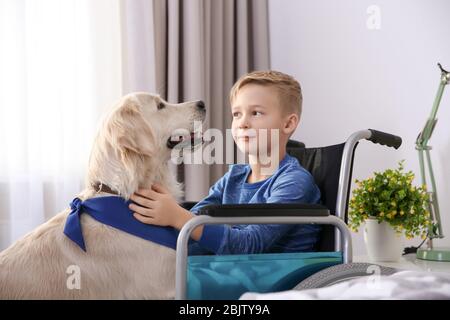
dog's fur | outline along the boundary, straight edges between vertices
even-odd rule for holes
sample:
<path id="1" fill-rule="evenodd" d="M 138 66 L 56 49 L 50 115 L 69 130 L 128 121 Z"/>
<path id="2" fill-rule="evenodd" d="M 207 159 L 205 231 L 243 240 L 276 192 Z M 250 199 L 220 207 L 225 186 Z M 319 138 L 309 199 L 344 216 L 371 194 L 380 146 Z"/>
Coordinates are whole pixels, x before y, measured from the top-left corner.
<path id="1" fill-rule="evenodd" d="M 100 223 L 86 214 L 81 215 L 82 228 L 87 251 L 85 252 L 63 234 L 63 229 L 70 209 L 66 209 L 16 242 L 0 254 L 0 299 L 102 299 L 141 298 L 160 299 L 173 298 L 175 287 L 175 251 L 171 249 L 134 236 Z M 158 96 L 145 93 L 135 93 L 124 96 L 104 120 L 94 143 L 90 158 L 85 189 L 77 196 L 83 200 L 94 197 L 109 195 L 94 189 L 93 185 L 100 183 L 107 185 L 126 199 L 140 187 L 148 187 L 155 182 L 165 186 L 178 200 L 182 194 L 181 187 L 169 170 L 168 163 L 171 153 L 166 141 L 179 129 L 190 132 L 194 131 L 193 125 L 194 121 L 204 121 L 206 111 L 198 106 L 197 102 L 188 102 L 176 105 L 167 103 Z M 79 276 L 81 286 L 77 289 L 75 276 Z"/>

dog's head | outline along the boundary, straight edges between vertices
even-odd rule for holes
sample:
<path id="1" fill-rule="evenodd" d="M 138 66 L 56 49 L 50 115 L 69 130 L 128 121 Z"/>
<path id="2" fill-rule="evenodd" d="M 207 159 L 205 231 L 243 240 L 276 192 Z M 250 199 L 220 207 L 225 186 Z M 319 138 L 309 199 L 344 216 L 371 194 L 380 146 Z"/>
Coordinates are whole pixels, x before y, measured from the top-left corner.
<path id="1" fill-rule="evenodd" d="M 161 98 L 161 97 L 144 93 L 137 93 L 132 96 L 138 100 L 142 108 L 143 119 L 147 121 L 150 128 L 152 128 L 156 144 L 159 155 L 163 155 L 166 160 L 168 160 L 172 149 L 189 148 L 193 148 L 201 142 L 201 137 L 194 134 L 196 128 L 193 126 L 200 124 L 204 121 L 206 113 L 205 104 L 201 101 L 195 101 L 176 104 L 171 104 Z"/>
<path id="2" fill-rule="evenodd" d="M 176 104 L 171 104 L 156 95 L 141 92 L 129 94 L 122 98 L 118 104 L 104 120 L 94 144 L 90 159 L 87 181 L 88 187 L 100 183 L 105 184 L 127 198 L 139 187 L 147 186 L 156 180 L 164 179 L 162 171 L 170 158 L 172 148 L 192 148 L 203 141 L 194 135 L 195 125 L 204 121 L 206 113 L 205 104 L 200 101 L 195 101 Z"/>

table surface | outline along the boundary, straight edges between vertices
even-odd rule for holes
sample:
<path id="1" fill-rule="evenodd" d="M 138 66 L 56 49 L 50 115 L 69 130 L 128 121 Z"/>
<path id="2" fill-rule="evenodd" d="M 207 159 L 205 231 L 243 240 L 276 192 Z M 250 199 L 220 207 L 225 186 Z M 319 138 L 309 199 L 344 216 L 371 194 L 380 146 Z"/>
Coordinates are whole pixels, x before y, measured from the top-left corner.
<path id="1" fill-rule="evenodd" d="M 431 261 L 425 260 L 417 259 L 415 254 L 403 255 L 398 262 L 391 262 L 371 261 L 368 256 L 353 256 L 353 262 L 363 262 L 372 263 L 384 266 L 389 267 L 405 270 L 419 271 L 440 272 L 446 272 L 450 273 L 450 262 Z"/>

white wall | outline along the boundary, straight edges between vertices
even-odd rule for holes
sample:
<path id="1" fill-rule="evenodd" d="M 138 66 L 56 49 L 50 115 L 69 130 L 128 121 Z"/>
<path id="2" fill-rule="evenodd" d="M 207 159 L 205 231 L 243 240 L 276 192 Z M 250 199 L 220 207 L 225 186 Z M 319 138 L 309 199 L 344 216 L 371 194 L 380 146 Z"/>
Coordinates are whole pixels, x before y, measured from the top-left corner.
<path id="1" fill-rule="evenodd" d="M 368 142 L 360 143 L 355 157 L 354 178 L 364 179 L 374 171 L 379 171 L 395 166 L 399 160 L 406 159 L 406 169 L 416 172 L 416 184 L 420 183 L 418 156 L 415 150 L 415 140 L 430 112 L 438 86 L 440 73 L 436 64 L 440 61 L 444 68 L 450 69 L 450 1 L 443 0 L 435 1 L 416 0 L 374 1 L 347 0 L 343 1 L 269 0 L 271 48 L 271 68 L 292 74 L 301 82 L 304 98 L 304 110 L 300 126 L 293 138 L 303 141 L 309 146 L 321 146 L 343 142 L 353 132 L 362 129 L 372 128 L 399 135 L 403 138 L 403 144 L 398 151 Z M 450 86 L 447 86 L 438 113 L 439 120 L 430 143 L 433 147 L 431 153 L 438 189 L 438 193 L 446 238 L 434 243 L 450 246 L 450 168 L 446 165 L 450 157 Z M 380 29 L 368 29 L 366 22 L 371 16 L 366 10 L 372 5 L 377 5 L 380 10 Z M 354 236 L 355 255 L 365 254 L 361 231 Z M 419 240 L 407 242 L 407 245 L 417 245 Z"/>

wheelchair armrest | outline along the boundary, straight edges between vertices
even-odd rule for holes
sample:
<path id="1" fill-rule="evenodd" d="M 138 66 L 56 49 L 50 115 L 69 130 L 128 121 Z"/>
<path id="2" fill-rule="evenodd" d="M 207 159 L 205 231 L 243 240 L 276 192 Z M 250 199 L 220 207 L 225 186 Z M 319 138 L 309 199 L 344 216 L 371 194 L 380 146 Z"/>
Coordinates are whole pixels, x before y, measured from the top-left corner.
<path id="1" fill-rule="evenodd" d="M 217 224 L 250 224 L 254 223 L 261 224 L 306 224 L 304 223 L 328 224 L 332 225 L 339 229 L 341 234 L 341 238 L 339 250 L 342 250 L 342 255 L 343 263 L 348 263 L 352 262 L 352 249 L 351 234 L 347 226 L 343 220 L 333 215 L 319 216 L 280 216 L 272 214 L 271 216 L 258 217 L 240 216 L 213 217 L 208 215 L 199 215 L 189 220 L 180 231 L 177 241 L 176 254 L 175 295 L 175 300 L 186 299 L 187 285 L 188 247 L 190 236 L 194 229 L 200 225 Z M 291 206 L 302 207 L 305 205 L 293 204 L 288 204 Z M 272 208 L 271 212 L 280 212 Z M 236 205 L 222 205 L 227 207 Z M 272 206 L 275 204 L 264 204 Z M 280 206 L 278 203 L 274 205 Z M 256 205 L 261 207 L 261 204 Z"/>
<path id="2" fill-rule="evenodd" d="M 197 202 L 195 201 L 185 201 L 181 203 L 180 202 L 180 206 L 187 210 L 189 210 L 197 204 Z"/>
<path id="3" fill-rule="evenodd" d="M 317 204 L 291 203 L 287 204 L 273 203 L 265 203 L 261 204 L 237 204 L 215 205 L 208 205 L 199 209 L 199 215 L 206 215 L 214 217 L 253 217 L 284 216 L 300 216 L 311 217 L 309 216 L 320 217 L 329 216 L 330 214 L 329 210 L 325 206 Z"/>

